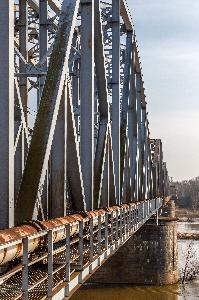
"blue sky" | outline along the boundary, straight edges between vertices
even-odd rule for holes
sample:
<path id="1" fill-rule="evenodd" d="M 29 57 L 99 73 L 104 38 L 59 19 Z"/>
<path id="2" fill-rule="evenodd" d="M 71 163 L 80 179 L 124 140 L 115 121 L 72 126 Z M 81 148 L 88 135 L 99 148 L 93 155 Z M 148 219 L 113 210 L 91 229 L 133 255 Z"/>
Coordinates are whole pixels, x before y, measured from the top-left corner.
<path id="1" fill-rule="evenodd" d="M 199 0 L 128 0 L 129 7 L 134 21 L 141 58 L 148 105 L 149 117 L 151 133 L 151 137 L 157 138 L 161 138 L 163 142 L 164 158 L 168 165 L 169 175 L 178 180 L 188 179 L 199 175 L 199 67 Z"/>

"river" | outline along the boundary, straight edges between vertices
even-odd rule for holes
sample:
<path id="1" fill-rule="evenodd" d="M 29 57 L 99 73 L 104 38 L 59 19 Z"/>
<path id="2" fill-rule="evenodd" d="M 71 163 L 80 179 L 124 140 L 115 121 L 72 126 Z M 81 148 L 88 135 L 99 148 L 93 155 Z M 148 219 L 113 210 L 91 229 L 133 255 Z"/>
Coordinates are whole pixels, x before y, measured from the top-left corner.
<path id="1" fill-rule="evenodd" d="M 71 300 L 137 300 L 192 300 L 199 299 L 199 277 L 182 286 L 181 284 L 171 285 L 167 286 L 157 287 L 122 285 L 85 285 L 74 294 Z M 199 241 L 183 240 L 178 241 L 179 251 L 179 270 L 183 270 L 186 259 L 187 251 L 188 247 L 192 248 L 191 252 L 194 254 L 192 260 L 191 264 L 199 263 Z M 186 232 L 190 233 L 199 232 L 199 219 L 194 219 L 194 222 L 178 222 L 177 227 L 179 232 Z"/>

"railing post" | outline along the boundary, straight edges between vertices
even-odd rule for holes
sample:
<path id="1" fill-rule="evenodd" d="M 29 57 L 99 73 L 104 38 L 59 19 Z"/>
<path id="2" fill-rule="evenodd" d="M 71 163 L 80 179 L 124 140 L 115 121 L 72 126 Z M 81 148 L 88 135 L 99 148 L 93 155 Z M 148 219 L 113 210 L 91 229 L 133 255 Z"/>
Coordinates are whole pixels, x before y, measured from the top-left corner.
<path id="1" fill-rule="evenodd" d="M 101 215 L 98 215 L 98 256 L 102 255 L 101 254 Z M 102 265 L 101 264 L 101 261 L 99 257 L 98 262 L 98 266 Z"/>
<path id="2" fill-rule="evenodd" d="M 129 206 L 126 210 L 126 228 L 127 238 L 129 235 Z"/>
<path id="3" fill-rule="evenodd" d="M 113 228 L 114 230 L 113 225 L 113 210 L 111 213 L 111 248 L 112 250 L 113 240 L 114 239 L 113 232 Z"/>
<path id="4" fill-rule="evenodd" d="M 83 221 L 81 221 L 83 220 L 79 221 L 79 269 L 82 270 L 83 266 Z"/>
<path id="5" fill-rule="evenodd" d="M 156 223 L 158 227 L 159 224 L 158 213 L 158 209 L 156 212 Z"/>
<path id="6" fill-rule="evenodd" d="M 134 205 L 132 212 L 132 218 L 133 226 L 133 230 L 134 232 L 136 228 L 135 223 L 136 225 L 135 220 L 135 207 Z"/>
<path id="7" fill-rule="evenodd" d="M 50 230 L 48 232 L 48 289 L 47 294 L 49 299 L 50 298 L 52 297 L 53 281 L 53 232 L 54 231 Z"/>
<path id="8" fill-rule="evenodd" d="M 28 300 L 28 268 L 29 259 L 28 258 L 28 237 L 26 237 L 22 239 L 23 249 L 22 268 L 22 300 Z"/>
<path id="9" fill-rule="evenodd" d="M 116 240 L 116 248 L 118 248 L 118 228 L 119 230 L 118 226 L 119 228 L 118 223 L 118 210 L 116 210 L 116 232 L 115 236 Z"/>
<path id="10" fill-rule="evenodd" d="M 133 232 L 133 208 L 131 204 L 130 206 L 130 234 L 134 233 Z"/>
<path id="11" fill-rule="evenodd" d="M 65 270 L 66 274 L 65 279 L 66 284 L 65 291 L 65 297 L 68 297 L 69 295 L 69 290 L 70 274 L 70 225 L 68 224 L 67 223 L 65 227 L 66 235 L 66 242 L 65 259 Z"/>
<path id="12" fill-rule="evenodd" d="M 126 237 L 126 211 L 124 207 L 123 210 L 123 216 L 124 220 L 123 221 L 124 228 L 124 232 L 123 243 L 125 241 Z"/>
<path id="13" fill-rule="evenodd" d="M 121 207 L 120 209 L 120 243 L 122 243 L 123 235 L 123 211 Z"/>
<path id="14" fill-rule="evenodd" d="M 106 250 L 105 258 L 107 258 L 108 243 L 108 214 L 106 211 L 105 216 L 105 252 Z"/>

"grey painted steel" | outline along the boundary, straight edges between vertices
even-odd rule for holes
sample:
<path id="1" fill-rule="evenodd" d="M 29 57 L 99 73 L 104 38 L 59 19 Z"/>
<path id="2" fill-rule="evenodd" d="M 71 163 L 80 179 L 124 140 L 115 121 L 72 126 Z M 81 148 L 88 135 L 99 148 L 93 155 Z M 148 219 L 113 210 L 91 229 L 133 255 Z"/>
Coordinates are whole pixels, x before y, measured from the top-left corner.
<path id="1" fill-rule="evenodd" d="M 61 217 L 66 215 L 66 171 L 67 173 L 66 166 L 66 142 L 67 138 L 66 136 L 67 130 L 66 126 L 67 122 L 67 90 L 66 85 L 63 90 L 61 101 L 57 118 L 53 140 L 50 159 L 51 159 L 50 169 L 51 173 L 50 192 L 50 201 L 51 205 L 49 213 L 49 217 L 52 218 Z"/>
<path id="2" fill-rule="evenodd" d="M 130 87 L 129 83 L 130 79 L 131 61 L 132 57 L 132 32 L 127 31 L 126 44 L 125 60 L 124 75 L 123 91 L 122 100 L 121 116 L 120 141 L 120 146 L 121 144 L 120 153 L 120 182 L 122 183 L 124 174 L 125 156 L 125 147 L 127 147 L 127 116 L 129 100 L 129 91 Z M 121 186 L 121 190 L 120 195 L 122 195 L 122 185 Z M 126 148 L 126 156 L 128 151 Z"/>
<path id="3" fill-rule="evenodd" d="M 112 79 L 111 83 L 112 89 L 112 144 L 113 148 L 114 170 L 115 179 L 116 199 L 116 203 L 120 205 L 120 0 L 114 0 L 112 3 Z"/>
<path id="4" fill-rule="evenodd" d="M 94 53 L 95 61 L 95 66 L 97 89 L 98 94 L 99 110 L 100 118 L 98 134 L 96 149 L 95 155 L 94 172 L 95 172 L 94 177 L 95 178 L 94 185 L 94 207 L 95 209 L 99 207 L 99 194 L 101 178 L 103 161 L 105 154 L 104 149 L 105 151 L 105 143 L 107 130 L 108 116 L 107 90 L 107 83 L 105 71 L 104 51 L 102 30 L 100 9 L 99 0 L 94 1 L 94 22 L 95 36 L 94 41 L 95 49 Z"/>
<path id="5" fill-rule="evenodd" d="M 86 207 L 87 210 L 93 210 L 93 192 L 94 158 L 94 140 L 93 142 L 94 134 L 94 4 L 93 6 L 94 1 L 81 0 L 81 58 L 80 81 L 80 107 L 81 111 L 80 120 L 80 143 L 81 163 L 85 197 Z"/>
<path id="6" fill-rule="evenodd" d="M 141 102 L 141 83 L 142 85 L 141 78 L 141 73 L 136 73 L 136 92 L 137 110 L 137 117 L 138 135 L 138 153 L 139 157 L 138 164 L 138 183 L 137 181 L 138 187 L 138 200 L 141 200 L 143 195 L 143 171 L 142 154 L 142 150 L 143 144 L 142 146 L 141 129 L 141 115 L 142 111 Z"/>
<path id="7" fill-rule="evenodd" d="M 67 178 L 69 185 L 71 199 L 72 205 L 72 210 L 77 211 L 84 211 L 85 209 L 84 190 L 83 186 L 81 169 L 80 164 L 80 157 L 78 145 L 77 136 L 75 128 L 75 124 L 74 115 L 72 109 L 72 102 L 70 90 L 68 87 L 67 94 L 67 146 L 66 144 L 67 150 L 67 155 L 66 153 L 67 161 Z"/>
<path id="8" fill-rule="evenodd" d="M 102 177 L 100 193 L 100 200 L 99 207 L 103 208 L 104 207 L 109 207 L 109 141 L 107 137 L 105 149 L 104 162 L 102 162 Z M 95 175 L 96 176 L 97 176 L 96 172 Z M 97 181 L 96 179 L 95 183 Z"/>
<path id="9" fill-rule="evenodd" d="M 39 0 L 39 58 L 41 62 L 43 58 L 46 54 L 48 49 L 48 24 L 47 26 L 48 20 L 48 0 Z M 42 75 L 38 77 L 39 84 L 38 103 L 39 104 L 42 93 L 45 80 L 45 77 L 47 77 Z M 42 65 L 42 70 L 43 72 L 47 72 L 47 59 Z"/>
<path id="10" fill-rule="evenodd" d="M 51 148 L 55 126 L 59 108 L 65 77 L 68 67 L 68 61 L 70 49 L 72 41 L 72 36 L 78 11 L 78 1 L 64 0 L 62 7 L 62 11 L 60 16 L 59 27 L 55 41 L 49 64 L 48 72 L 39 107 L 33 133 L 26 164 L 21 184 L 19 195 L 17 200 L 15 212 L 16 224 L 20 223 L 27 219 L 32 219 L 35 203 L 38 196 L 38 190 L 43 186 Z M 24 204 L 28 198 L 29 205 L 24 207 Z M 44 109 L 48 106 L 48 110 Z"/>
<path id="11" fill-rule="evenodd" d="M 135 47 L 133 42 L 132 60 L 131 65 L 130 86 L 129 98 L 128 117 L 128 131 L 129 149 L 130 167 L 131 189 L 131 194 L 132 200 L 137 200 L 137 175 L 138 177 L 137 170 L 137 115 L 136 100 L 136 96 L 135 75 Z"/>
<path id="12" fill-rule="evenodd" d="M 2 0 L 0 4 L 0 64 L 1 68 L 0 77 L 0 208 L 0 228 L 7 228 L 14 225 L 14 13 L 13 9 L 14 5 L 14 1 Z"/>
<path id="13" fill-rule="evenodd" d="M 142 114 L 141 129 L 141 138 L 142 142 L 141 151 L 141 157 L 143 168 L 143 186 L 142 195 L 142 199 L 145 199 L 146 197 L 146 162 L 145 158 L 146 150 L 146 108 L 145 106 L 144 108 L 142 104 Z"/>
<path id="14" fill-rule="evenodd" d="M 27 48 L 28 40 L 28 10 L 27 1 L 25 0 L 19 0 L 19 21 L 20 19 L 19 28 L 19 49 L 21 54 L 26 61 L 27 61 L 27 56 L 28 52 Z M 21 78 L 20 76 L 20 92 L 22 100 L 23 106 L 24 104 L 24 108 L 26 119 L 27 117 L 27 104 L 28 98 L 27 100 L 28 95 L 27 84 L 27 78 L 22 76 Z M 19 60 L 20 72 L 22 73 L 26 73 L 26 65 L 22 59 Z"/>
<path id="15" fill-rule="evenodd" d="M 55 0 L 18 0 L 14 3 L 3 0 L 1 4 L 0 21 L 2 26 L 0 52 L 0 62 L 5 71 L 1 73 L 0 92 L 0 200 L 0 228 L 5 228 L 14 224 L 14 198 L 16 202 L 16 224 L 33 219 L 46 219 L 65 215 L 69 213 L 112 206 L 116 203 L 142 200 L 146 197 L 152 199 L 152 189 L 154 197 L 167 194 L 168 186 L 168 174 L 163 159 L 162 145 L 160 140 L 151 140 L 150 136 L 139 53 L 132 20 L 125 0 L 104 2 L 91 0 L 74 1 L 68 0 L 61 1 Z M 32 105 L 38 98 L 39 110 L 33 111 Z M 150 207 L 144 207 L 137 217 L 141 218 Z M 129 226 L 130 215 L 127 214 L 125 228 Z M 30 128 L 36 117 L 35 128 Z M 30 150 L 26 161 L 29 145 Z M 62 96 L 65 88 L 65 97 Z"/>

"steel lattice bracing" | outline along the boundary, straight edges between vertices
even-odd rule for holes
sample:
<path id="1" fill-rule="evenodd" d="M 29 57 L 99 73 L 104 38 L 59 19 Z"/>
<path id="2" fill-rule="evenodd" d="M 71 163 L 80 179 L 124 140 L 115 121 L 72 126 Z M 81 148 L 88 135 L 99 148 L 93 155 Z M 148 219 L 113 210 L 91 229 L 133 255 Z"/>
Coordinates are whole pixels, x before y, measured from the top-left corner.
<path id="1" fill-rule="evenodd" d="M 168 173 L 163 157 L 162 143 L 160 139 L 151 139 L 150 135 L 145 93 L 138 47 L 133 23 L 125 0 L 0 0 L 0 7 L 0 167 L 0 230 L 0 260 L 0 299 L 59 299 L 70 296 L 106 259 L 112 255 L 152 216 L 168 201 Z"/>
<path id="2" fill-rule="evenodd" d="M 168 174 L 163 160 L 161 140 L 150 140 L 142 72 L 135 32 L 126 1 L 59 0 L 1 0 L 0 7 L 0 63 L 1 67 L 0 96 L 0 228 L 7 228 L 31 219 L 45 219 L 62 216 L 78 211 L 91 210 L 114 205 L 158 197 L 164 197 L 168 191 Z"/>

